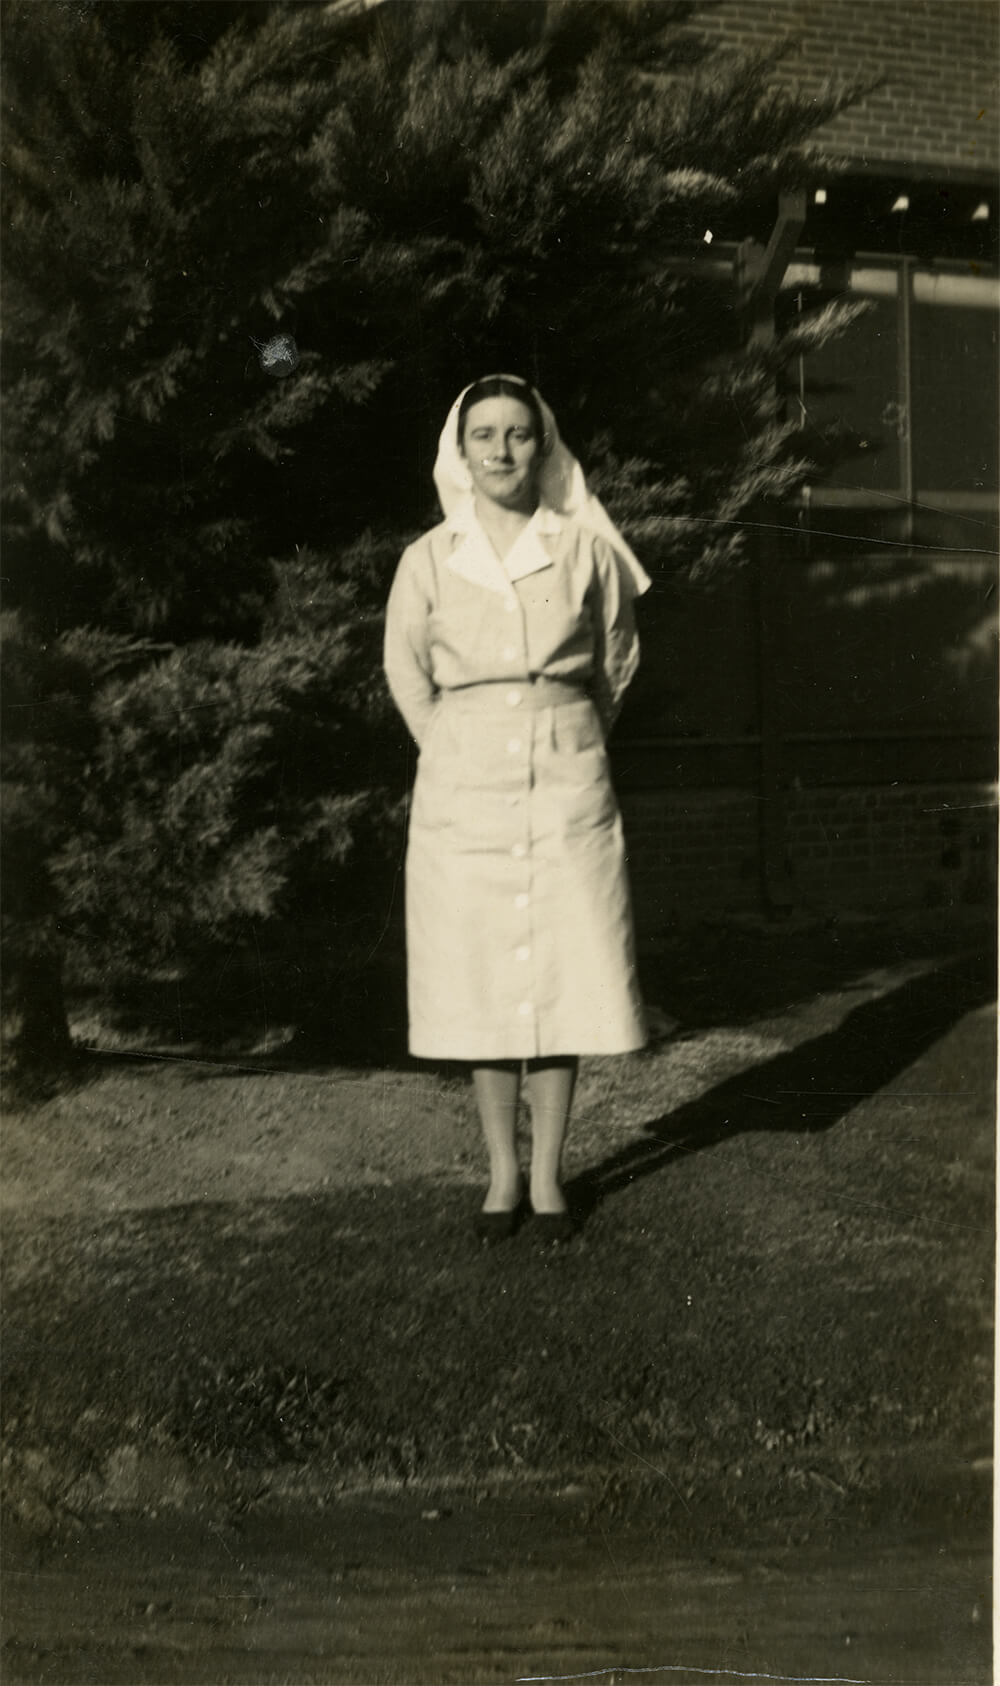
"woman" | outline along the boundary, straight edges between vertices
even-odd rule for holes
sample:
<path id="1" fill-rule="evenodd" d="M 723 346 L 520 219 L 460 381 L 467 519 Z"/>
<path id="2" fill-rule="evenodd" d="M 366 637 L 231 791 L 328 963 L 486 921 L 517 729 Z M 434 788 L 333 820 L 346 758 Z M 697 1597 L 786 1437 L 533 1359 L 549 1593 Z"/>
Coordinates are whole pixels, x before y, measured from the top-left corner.
<path id="1" fill-rule="evenodd" d="M 445 519 L 404 552 L 386 608 L 385 666 L 391 693 L 420 750 L 409 828 L 406 886 L 410 1050 L 417 1057 L 469 1061 L 489 1159 L 490 1182 L 475 1230 L 486 1241 L 502 1240 L 516 1229 L 524 1191 L 516 1148 L 516 1121 L 523 1068 L 531 1114 L 530 1202 L 540 1239 L 560 1242 L 573 1233 L 559 1171 L 579 1055 L 624 1053 L 644 1045 L 645 1031 L 636 977 L 621 825 L 603 746 L 639 657 L 632 602 L 651 583 L 586 483 L 539 394 L 518 376 L 496 375 L 477 380 L 456 399 L 441 436 L 434 476 Z"/>

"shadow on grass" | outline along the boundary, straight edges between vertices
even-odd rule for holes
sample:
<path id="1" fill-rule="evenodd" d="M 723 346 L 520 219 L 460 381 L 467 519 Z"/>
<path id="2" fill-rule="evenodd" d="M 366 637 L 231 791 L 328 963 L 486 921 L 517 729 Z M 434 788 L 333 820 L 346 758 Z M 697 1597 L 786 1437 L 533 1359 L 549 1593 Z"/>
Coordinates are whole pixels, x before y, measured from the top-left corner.
<path id="1" fill-rule="evenodd" d="M 405 960 L 401 943 L 392 941 L 362 964 L 325 972 L 276 963 L 253 951 L 235 953 L 184 978 L 136 978 L 103 985 L 96 979 L 77 999 L 85 1020 L 101 1025 L 123 1059 L 133 1053 L 157 1052 L 253 1069 L 429 1069 L 408 1056 Z M 843 989 L 873 969 L 955 952 L 964 937 L 988 951 L 993 941 L 983 918 L 963 932 L 953 920 L 824 921 L 794 926 L 720 920 L 680 926 L 639 964 L 646 1002 L 681 1020 L 686 1032 L 748 1023 L 829 990 Z M 92 1046 L 104 1065 L 117 1052 Z"/>
<path id="2" fill-rule="evenodd" d="M 581 1222 L 602 1202 L 667 1167 L 679 1157 L 694 1154 L 731 1137 L 757 1131 L 809 1133 L 828 1130 L 866 1098 L 878 1092 L 943 1036 L 963 1015 L 995 998 L 995 974 L 989 953 L 969 955 L 908 982 L 880 998 L 855 1008 L 835 1030 L 810 1040 L 724 1082 L 697 1099 L 644 1124 L 644 1136 L 577 1176 L 566 1188 L 571 1207 Z"/>
<path id="3" fill-rule="evenodd" d="M 408 1068 L 405 961 L 397 951 L 334 976 L 289 977 L 287 968 L 243 953 L 183 977 L 135 976 L 77 986 L 73 996 L 72 1021 L 88 1026 L 82 1049 L 100 1065 L 156 1056 L 219 1064 L 231 1072 L 234 1063 L 246 1070 L 353 1068 Z"/>

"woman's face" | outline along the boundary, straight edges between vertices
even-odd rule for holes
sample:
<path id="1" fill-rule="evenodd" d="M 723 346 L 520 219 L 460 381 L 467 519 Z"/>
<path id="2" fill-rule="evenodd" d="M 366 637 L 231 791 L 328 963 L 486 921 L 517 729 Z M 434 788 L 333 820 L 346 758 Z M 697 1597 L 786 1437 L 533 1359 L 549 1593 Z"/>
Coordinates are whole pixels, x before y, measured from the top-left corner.
<path id="1" fill-rule="evenodd" d="M 532 411 L 520 400 L 506 395 L 479 400 L 467 413 L 461 446 L 477 495 L 504 508 L 532 512 L 537 504 L 537 479 L 542 460 L 542 443 Z"/>

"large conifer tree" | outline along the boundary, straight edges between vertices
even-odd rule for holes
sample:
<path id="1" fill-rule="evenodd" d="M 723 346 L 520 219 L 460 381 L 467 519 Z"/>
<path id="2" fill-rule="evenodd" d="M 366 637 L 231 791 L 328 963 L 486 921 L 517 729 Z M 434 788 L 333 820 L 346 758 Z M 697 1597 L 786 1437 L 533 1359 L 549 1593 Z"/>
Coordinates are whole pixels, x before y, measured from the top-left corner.
<path id="1" fill-rule="evenodd" d="M 653 573 L 718 574 L 741 560 L 739 518 L 758 498 L 789 492 L 803 472 L 772 402 L 775 371 L 793 343 L 748 348 L 731 289 L 709 283 L 694 259 L 706 228 L 748 233 L 775 190 L 803 176 L 802 142 L 848 95 L 803 102 L 770 86 L 768 60 L 707 50 L 683 0 L 386 0 L 380 4 L 122 4 L 115 0 L 11 0 L 6 9 L 7 561 L 14 626 L 8 758 L 9 978 L 24 1039 L 47 1052 L 66 1044 L 58 971 L 67 942 L 119 969 L 129 961 L 184 967 L 262 933 L 321 931 L 345 953 L 369 949 L 387 913 L 379 873 L 397 849 L 395 807 L 404 765 L 387 772 L 386 744 L 403 742 L 385 709 L 378 664 L 379 611 L 400 544 L 435 517 L 429 474 L 437 428 L 455 389 L 485 368 L 516 368 L 538 380 Z M 834 326 L 829 314 L 797 335 L 823 335 Z"/>

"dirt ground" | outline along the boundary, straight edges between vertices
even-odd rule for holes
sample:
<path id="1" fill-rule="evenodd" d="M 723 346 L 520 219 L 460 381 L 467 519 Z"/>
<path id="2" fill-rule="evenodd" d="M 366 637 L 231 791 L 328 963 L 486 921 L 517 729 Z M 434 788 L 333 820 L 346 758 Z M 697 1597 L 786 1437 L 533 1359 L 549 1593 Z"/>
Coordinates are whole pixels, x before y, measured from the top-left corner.
<path id="1" fill-rule="evenodd" d="M 480 1250 L 470 1232 L 482 1172 L 466 1082 L 458 1073 L 387 1060 L 376 1068 L 299 1062 L 277 1041 L 221 1058 L 192 1043 L 106 1041 L 78 1086 L 5 1123 L 5 1679 L 16 1681 L 448 1682 L 540 1678 L 820 1678 L 914 1685 L 989 1680 L 994 1065 L 993 940 L 982 933 L 872 930 L 740 940 L 736 954 L 705 945 L 682 979 L 663 956 L 646 982 L 680 1026 L 641 1057 L 584 1064 L 567 1169 L 581 1233 L 564 1249 L 539 1249 L 529 1225 L 506 1247 Z"/>
<path id="2" fill-rule="evenodd" d="M 989 1557 L 975 1540 L 949 1537 L 946 1551 L 936 1527 L 925 1525 L 902 1542 L 894 1529 L 871 1529 L 854 1539 L 732 1545 L 722 1528 L 699 1551 L 679 1552 L 647 1513 L 630 1524 L 587 1521 L 586 1490 L 561 1495 L 524 1491 L 491 1498 L 446 1494 L 343 1497 L 329 1514 L 310 1509 L 241 1523 L 111 1516 L 8 1578 L 4 1678 L 11 1681 L 224 1686 L 277 1684 L 348 1686 L 391 1681 L 437 1686 L 593 1677 L 621 1686 L 637 1677 L 694 1686 L 742 1679 L 863 1681 L 881 1686 L 985 1686 L 990 1679 Z"/>

